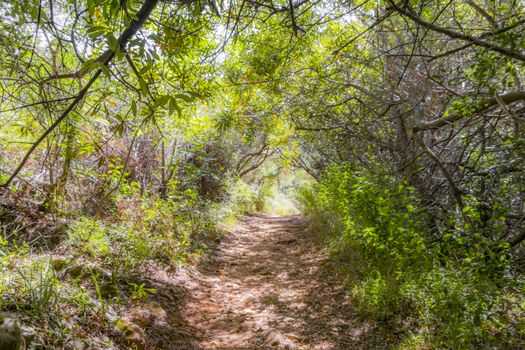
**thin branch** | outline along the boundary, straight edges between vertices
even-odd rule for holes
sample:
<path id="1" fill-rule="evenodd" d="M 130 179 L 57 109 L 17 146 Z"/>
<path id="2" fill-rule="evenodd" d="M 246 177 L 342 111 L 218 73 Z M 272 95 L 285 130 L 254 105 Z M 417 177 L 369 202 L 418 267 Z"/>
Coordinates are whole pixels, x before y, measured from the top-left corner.
<path id="1" fill-rule="evenodd" d="M 388 0 L 392 8 L 402 15 L 410 19 L 418 24 L 436 32 L 444 34 L 452 38 L 466 41 L 476 46 L 482 47 L 520 61 L 525 62 L 525 55 L 517 51 L 515 51 L 502 47 L 486 41 L 479 37 L 475 37 L 468 34 L 461 33 L 445 28 L 438 26 L 426 21 L 409 10 L 399 6 L 392 0 Z"/>
<path id="2" fill-rule="evenodd" d="M 494 106 L 498 105 L 498 99 L 499 99 L 506 104 L 510 104 L 518 101 L 525 100 L 525 91 L 518 91 L 498 96 L 498 98 L 494 97 L 485 100 L 481 102 L 469 116 L 475 115 L 484 111 Z M 414 132 L 421 131 L 436 129 L 440 128 L 444 126 L 452 124 L 457 121 L 467 116 L 460 114 L 449 113 L 448 117 L 432 120 L 433 121 L 422 122 L 411 127 Z"/>
<path id="3" fill-rule="evenodd" d="M 68 107 L 55 121 L 33 144 L 27 152 L 22 160 L 9 179 L 5 183 L 0 186 L 2 188 L 8 187 L 13 180 L 20 172 L 34 151 L 47 136 L 60 125 L 62 121 L 66 119 L 69 114 L 79 103 L 85 96 L 92 85 L 102 73 L 102 69 L 98 69 L 82 90 L 77 94 L 73 102 Z M 132 21 L 129 26 L 118 38 L 118 44 L 120 45 L 121 51 L 124 51 L 128 42 L 142 26 L 149 17 L 159 0 L 145 0 L 145 1 L 140 9 L 137 13 L 137 19 Z M 107 66 L 115 55 L 115 52 L 108 50 L 109 54 L 104 53 L 101 57 L 104 57 L 103 65 Z"/>

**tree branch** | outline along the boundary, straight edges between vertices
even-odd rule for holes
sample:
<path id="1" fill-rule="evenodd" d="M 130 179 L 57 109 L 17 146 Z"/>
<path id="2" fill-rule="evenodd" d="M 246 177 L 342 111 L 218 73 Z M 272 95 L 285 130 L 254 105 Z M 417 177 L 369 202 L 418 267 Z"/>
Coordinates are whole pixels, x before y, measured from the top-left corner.
<path id="1" fill-rule="evenodd" d="M 478 105 L 474 111 L 469 115 L 474 115 L 484 111 L 498 104 L 498 99 L 499 99 L 506 104 L 510 104 L 518 101 L 525 100 L 525 91 L 518 91 L 498 96 L 498 98 L 494 97 L 485 100 Z M 433 121 L 422 122 L 411 127 L 414 132 L 441 128 L 442 127 L 453 123 L 465 117 L 464 115 L 451 113 L 448 117 L 432 120 Z"/>
<path id="2" fill-rule="evenodd" d="M 520 61 L 525 62 L 525 55 L 519 52 L 510 50 L 486 41 L 480 38 L 441 27 L 426 21 L 409 10 L 399 6 L 392 0 L 388 0 L 392 8 L 403 16 L 408 18 L 416 23 L 429 29 L 446 35 L 452 38 L 469 42 L 476 46 L 480 46 L 503 55 Z"/>
<path id="3" fill-rule="evenodd" d="M 74 100 L 68 107 L 55 121 L 33 144 L 27 152 L 22 160 L 9 179 L 5 183 L 0 186 L 2 188 L 6 188 L 20 172 L 34 151 L 47 136 L 59 125 L 78 104 L 84 97 L 92 85 L 98 78 L 103 71 L 99 68 L 94 75 L 84 87 L 76 96 Z M 123 52 L 128 42 L 138 31 L 149 17 L 159 0 L 145 0 L 142 6 L 136 15 L 137 19 L 132 21 L 129 26 L 118 38 L 118 44 Z M 116 54 L 109 49 L 98 58 L 99 59 L 103 58 L 102 64 L 107 66 Z"/>

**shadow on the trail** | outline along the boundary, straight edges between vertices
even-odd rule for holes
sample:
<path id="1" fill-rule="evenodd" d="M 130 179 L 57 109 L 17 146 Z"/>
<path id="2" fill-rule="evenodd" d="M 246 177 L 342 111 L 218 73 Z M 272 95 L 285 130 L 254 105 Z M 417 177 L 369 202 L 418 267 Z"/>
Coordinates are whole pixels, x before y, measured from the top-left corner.
<path id="1" fill-rule="evenodd" d="M 282 217 L 270 217 L 258 215 L 254 218 L 264 221 L 262 225 L 260 220 L 253 220 L 254 216 L 246 218 L 244 222 L 248 230 L 256 231 L 263 229 L 270 234 L 249 247 L 251 252 L 242 258 L 242 263 L 231 266 L 230 276 L 243 281 L 243 286 L 249 288 L 260 301 L 263 307 L 270 310 L 267 314 L 268 329 L 278 331 L 288 338 L 301 349 L 383 349 L 392 347 L 400 341 L 399 337 L 389 332 L 386 326 L 373 325 L 365 320 L 359 320 L 353 311 L 352 303 L 344 288 L 341 276 L 336 276 L 334 263 L 320 253 L 320 246 L 315 241 L 308 229 L 306 220 L 300 216 Z M 255 337 L 253 344 L 260 344 Z"/>
<path id="2" fill-rule="evenodd" d="M 156 323 L 145 329 L 147 345 L 146 343 L 146 350 L 205 350 L 199 346 L 199 341 L 203 336 L 202 332 L 185 321 L 182 312 L 185 308 L 186 303 L 189 293 L 186 287 L 174 281 L 169 282 L 165 280 L 160 281 L 153 278 L 148 278 L 148 284 L 155 288 L 156 292 L 151 298 L 151 300 L 160 304 L 166 312 L 166 322 Z"/>
<path id="3" fill-rule="evenodd" d="M 287 340 L 298 349 L 326 350 L 333 349 L 387 349 L 399 342 L 399 337 L 392 335 L 383 327 L 374 326 L 368 322 L 357 319 L 353 313 L 352 302 L 345 291 L 341 277 L 336 275 L 333 263 L 322 253 L 319 245 L 308 231 L 306 220 L 301 216 L 273 217 L 253 215 L 240 218 L 241 224 L 218 245 L 209 259 L 203 260 L 197 267 L 200 275 L 192 287 L 167 283 L 155 284 L 157 301 L 163 305 L 168 313 L 168 321 L 164 327 L 154 327 L 148 331 L 151 349 L 210 350 L 238 350 L 284 348 Z M 273 331 L 283 336 L 283 343 L 268 348 L 268 336 Z M 188 318 L 187 308 L 193 306 L 192 316 Z"/>

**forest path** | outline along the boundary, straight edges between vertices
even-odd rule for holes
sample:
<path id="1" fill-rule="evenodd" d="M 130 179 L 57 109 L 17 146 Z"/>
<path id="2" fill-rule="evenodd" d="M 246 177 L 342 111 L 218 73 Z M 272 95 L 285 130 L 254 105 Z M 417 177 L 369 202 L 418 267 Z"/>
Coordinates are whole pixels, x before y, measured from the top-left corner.
<path id="1" fill-rule="evenodd" d="M 192 334 L 199 334 L 186 347 L 179 343 L 177 349 L 313 349 L 318 350 L 371 348 L 368 322 L 361 323 L 350 318 L 350 301 L 342 289 L 343 284 L 329 267 L 330 263 L 323 251 L 308 235 L 306 220 L 299 216 L 276 217 L 260 216 L 245 216 L 220 243 L 211 259 L 201 265 L 191 273 L 191 282 L 186 281 L 187 293 L 181 315 Z"/>

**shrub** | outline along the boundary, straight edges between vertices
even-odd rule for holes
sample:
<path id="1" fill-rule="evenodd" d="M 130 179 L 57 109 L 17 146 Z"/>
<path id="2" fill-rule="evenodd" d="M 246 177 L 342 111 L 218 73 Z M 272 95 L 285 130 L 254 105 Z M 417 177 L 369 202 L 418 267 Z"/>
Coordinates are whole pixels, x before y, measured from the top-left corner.
<path id="1" fill-rule="evenodd" d="M 405 340 L 400 344 L 400 348 L 416 348 L 430 343 L 437 348 L 513 347 L 523 344 L 523 335 L 517 331 L 523 327 L 525 316 L 523 305 L 519 307 L 509 301 L 523 296 L 523 277 L 511 271 L 506 245 L 493 242 L 481 235 L 472 232 L 473 227 L 458 226 L 446 232 L 438 239 L 430 233 L 425 224 L 425 214 L 413 188 L 403 183 L 352 170 L 347 164 L 327 168 L 316 186 L 301 189 L 299 198 L 303 212 L 307 213 L 316 232 L 323 231 L 322 237 L 328 246 L 333 258 L 343 264 L 357 312 L 364 317 L 384 322 L 402 323 L 408 317 L 415 326 L 407 331 Z"/>

